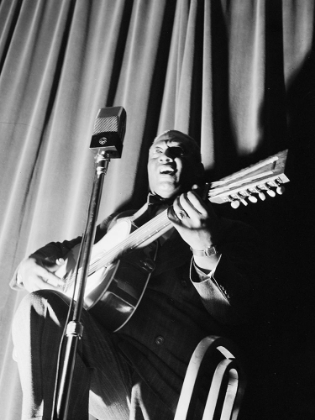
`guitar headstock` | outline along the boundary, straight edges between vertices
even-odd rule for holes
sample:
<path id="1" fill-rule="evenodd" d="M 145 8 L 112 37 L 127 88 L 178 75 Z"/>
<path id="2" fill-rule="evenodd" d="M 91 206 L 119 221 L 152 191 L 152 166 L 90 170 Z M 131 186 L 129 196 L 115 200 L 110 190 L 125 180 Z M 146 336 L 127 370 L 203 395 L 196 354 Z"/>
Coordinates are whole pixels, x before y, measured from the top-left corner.
<path id="1" fill-rule="evenodd" d="M 284 173 L 288 150 L 284 150 L 268 158 L 237 172 L 218 181 L 211 182 L 208 197 L 211 202 L 219 204 L 229 202 L 233 208 L 237 208 L 241 204 L 248 205 L 247 200 L 254 203 L 258 201 L 258 199 L 265 200 L 267 194 L 273 198 L 278 194 L 282 194 L 284 190 L 284 184 L 290 181 Z"/>

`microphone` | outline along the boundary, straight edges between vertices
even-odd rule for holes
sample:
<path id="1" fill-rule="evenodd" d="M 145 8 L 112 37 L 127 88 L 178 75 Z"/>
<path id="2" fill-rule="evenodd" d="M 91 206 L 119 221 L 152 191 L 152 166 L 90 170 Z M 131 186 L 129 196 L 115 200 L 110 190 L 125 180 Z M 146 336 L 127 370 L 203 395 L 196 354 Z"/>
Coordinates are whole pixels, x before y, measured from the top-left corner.
<path id="1" fill-rule="evenodd" d="M 94 125 L 94 130 L 91 141 L 90 149 L 100 148 L 109 153 L 111 158 L 120 158 L 122 153 L 122 147 L 126 126 L 126 110 L 122 107 L 108 107 L 99 109 Z"/>

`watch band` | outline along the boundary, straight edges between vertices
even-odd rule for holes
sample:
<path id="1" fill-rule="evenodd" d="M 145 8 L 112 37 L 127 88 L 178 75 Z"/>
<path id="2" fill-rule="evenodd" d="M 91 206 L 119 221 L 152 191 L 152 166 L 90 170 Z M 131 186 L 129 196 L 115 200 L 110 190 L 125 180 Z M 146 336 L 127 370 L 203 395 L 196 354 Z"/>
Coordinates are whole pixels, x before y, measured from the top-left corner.
<path id="1" fill-rule="evenodd" d="M 193 254 L 193 255 L 198 256 L 205 256 L 209 257 L 218 254 L 218 250 L 217 250 L 216 246 L 212 245 L 212 246 L 205 248 L 207 249 L 202 250 L 198 250 L 191 248 L 190 248 Z"/>

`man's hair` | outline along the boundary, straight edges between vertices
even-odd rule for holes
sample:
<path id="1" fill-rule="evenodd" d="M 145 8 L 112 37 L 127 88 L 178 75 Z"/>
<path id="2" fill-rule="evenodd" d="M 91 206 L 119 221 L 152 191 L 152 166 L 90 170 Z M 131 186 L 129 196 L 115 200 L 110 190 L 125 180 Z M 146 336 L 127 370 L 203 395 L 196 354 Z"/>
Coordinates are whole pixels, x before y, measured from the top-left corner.
<path id="1" fill-rule="evenodd" d="M 153 141 L 153 143 L 158 139 L 162 139 L 164 138 L 169 140 L 176 139 L 182 139 L 190 142 L 190 143 L 193 147 L 193 156 L 199 164 L 200 161 L 201 163 L 201 155 L 200 148 L 198 144 L 194 138 L 180 131 L 171 129 L 172 130 L 167 130 L 158 135 Z"/>

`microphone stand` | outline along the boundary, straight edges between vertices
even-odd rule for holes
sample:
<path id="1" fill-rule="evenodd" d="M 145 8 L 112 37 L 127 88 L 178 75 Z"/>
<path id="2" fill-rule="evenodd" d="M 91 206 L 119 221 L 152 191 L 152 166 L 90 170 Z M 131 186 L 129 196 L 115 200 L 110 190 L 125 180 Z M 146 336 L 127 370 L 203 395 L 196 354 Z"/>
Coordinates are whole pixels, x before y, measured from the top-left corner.
<path id="1" fill-rule="evenodd" d="M 53 405 L 52 420 L 67 420 L 70 394 L 71 387 L 78 343 L 78 340 L 82 338 L 83 332 L 83 326 L 80 321 L 84 302 L 84 296 L 92 245 L 93 247 L 95 236 L 96 226 L 104 178 L 107 171 L 110 160 L 111 153 L 104 148 L 99 148 L 95 158 L 95 172 L 86 228 L 82 241 L 81 252 L 79 259 L 82 272 L 76 287 L 78 291 L 75 295 L 77 296 L 72 320 L 67 325 L 65 337 L 65 351 L 64 358 L 57 386 L 56 401 Z"/>

